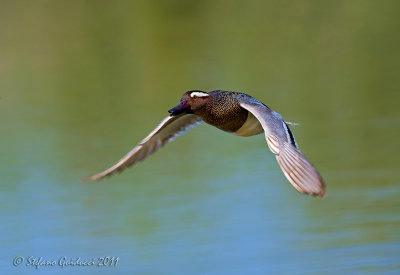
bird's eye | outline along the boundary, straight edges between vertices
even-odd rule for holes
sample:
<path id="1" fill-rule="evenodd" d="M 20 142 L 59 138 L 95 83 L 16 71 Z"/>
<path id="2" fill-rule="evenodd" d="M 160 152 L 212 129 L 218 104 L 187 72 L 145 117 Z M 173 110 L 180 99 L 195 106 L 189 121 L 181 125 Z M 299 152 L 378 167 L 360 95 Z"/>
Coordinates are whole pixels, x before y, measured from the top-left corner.
<path id="1" fill-rule="evenodd" d="M 192 98 L 195 99 L 198 97 L 195 95 L 193 95 Z"/>

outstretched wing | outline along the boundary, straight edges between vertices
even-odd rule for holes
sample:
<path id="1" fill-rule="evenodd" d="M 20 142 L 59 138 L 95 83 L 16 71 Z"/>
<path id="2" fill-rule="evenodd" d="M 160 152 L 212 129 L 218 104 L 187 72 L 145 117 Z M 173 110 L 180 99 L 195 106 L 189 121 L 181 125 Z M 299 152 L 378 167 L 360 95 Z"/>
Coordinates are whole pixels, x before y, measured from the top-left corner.
<path id="1" fill-rule="evenodd" d="M 300 151 L 297 147 L 295 139 L 286 123 L 282 119 L 280 115 L 254 99 L 252 101 L 244 100 L 244 102 L 239 102 L 241 106 L 253 114 L 260 122 L 264 130 L 267 143 L 270 149 L 275 155 L 278 162 L 285 176 L 295 189 L 302 193 L 323 197 L 325 194 L 325 187 L 322 179 L 318 172 L 308 160 Z"/>
<path id="2" fill-rule="evenodd" d="M 191 114 L 184 114 L 176 116 L 169 116 L 162 120 L 160 124 L 145 138 L 134 148 L 129 152 L 114 165 L 103 172 L 81 179 L 84 181 L 95 180 L 112 175 L 115 171 L 121 171 L 125 168 L 130 166 L 139 161 L 144 159 L 155 152 L 160 148 L 180 135 L 189 129 L 202 123 L 202 119 L 198 116 Z"/>

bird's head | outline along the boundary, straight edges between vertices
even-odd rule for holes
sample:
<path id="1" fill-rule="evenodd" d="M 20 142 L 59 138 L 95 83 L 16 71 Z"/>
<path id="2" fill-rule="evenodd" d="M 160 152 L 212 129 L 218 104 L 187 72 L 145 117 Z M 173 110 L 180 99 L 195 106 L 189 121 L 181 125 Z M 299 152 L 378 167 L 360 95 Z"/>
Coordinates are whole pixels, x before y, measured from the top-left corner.
<path id="1" fill-rule="evenodd" d="M 210 96 L 208 93 L 201 91 L 195 90 L 193 91 L 189 91 L 184 94 L 181 99 L 179 104 L 175 107 L 169 110 L 170 115 L 173 116 L 179 115 L 183 113 L 194 113 L 199 110 L 206 106 L 206 105 L 210 100 Z"/>

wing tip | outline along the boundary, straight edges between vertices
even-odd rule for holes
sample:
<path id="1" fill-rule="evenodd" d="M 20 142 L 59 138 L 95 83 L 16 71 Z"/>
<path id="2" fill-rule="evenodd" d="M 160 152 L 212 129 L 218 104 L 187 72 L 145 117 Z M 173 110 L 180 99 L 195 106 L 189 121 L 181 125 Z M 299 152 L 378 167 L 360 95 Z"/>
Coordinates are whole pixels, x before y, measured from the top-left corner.
<path id="1" fill-rule="evenodd" d="M 326 196 L 326 190 L 324 182 L 322 178 L 318 172 L 302 153 L 297 149 L 293 146 L 287 143 L 283 146 L 281 151 L 279 155 L 276 155 L 277 160 L 285 176 L 292 185 L 298 192 L 316 197 L 322 198 Z"/>
<path id="2" fill-rule="evenodd" d="M 104 176 L 97 174 L 95 175 L 82 177 L 79 179 L 83 182 L 95 181 L 104 177 Z"/>
<path id="3" fill-rule="evenodd" d="M 316 198 L 320 198 L 321 199 L 326 198 L 326 190 L 324 185 L 322 186 L 321 186 L 320 190 L 316 191 L 309 191 L 305 189 L 301 188 L 297 188 L 295 187 L 296 190 L 301 193 L 306 195 L 310 195 Z"/>
<path id="4" fill-rule="evenodd" d="M 325 186 L 322 186 L 320 190 L 318 192 L 306 193 L 311 195 L 312 195 L 312 196 L 317 198 L 321 198 L 321 199 L 326 197 L 326 191 Z"/>
<path id="5" fill-rule="evenodd" d="M 295 187 L 295 188 L 298 192 L 303 194 L 306 195 L 310 195 L 316 198 L 318 198 L 322 199 L 326 197 L 326 191 L 324 185 L 320 190 L 316 191 L 308 191 L 305 189 Z"/>
<path id="6" fill-rule="evenodd" d="M 110 177 L 115 171 L 121 172 L 119 171 L 123 169 L 117 169 L 119 170 L 114 170 L 110 172 L 111 171 L 106 170 L 100 173 L 90 176 L 88 176 L 80 178 L 80 179 L 82 182 L 95 181 L 100 180 L 106 177 Z"/>

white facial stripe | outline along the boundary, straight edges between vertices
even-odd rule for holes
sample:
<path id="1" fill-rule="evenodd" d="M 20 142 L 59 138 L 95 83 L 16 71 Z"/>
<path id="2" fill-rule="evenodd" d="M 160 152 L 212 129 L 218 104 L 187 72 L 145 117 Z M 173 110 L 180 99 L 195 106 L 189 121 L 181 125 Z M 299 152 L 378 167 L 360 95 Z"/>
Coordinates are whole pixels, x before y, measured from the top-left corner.
<path id="1" fill-rule="evenodd" d="M 209 96 L 209 94 L 201 92 L 193 92 L 189 95 L 193 98 L 194 96 L 201 97 L 205 97 Z"/>

